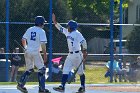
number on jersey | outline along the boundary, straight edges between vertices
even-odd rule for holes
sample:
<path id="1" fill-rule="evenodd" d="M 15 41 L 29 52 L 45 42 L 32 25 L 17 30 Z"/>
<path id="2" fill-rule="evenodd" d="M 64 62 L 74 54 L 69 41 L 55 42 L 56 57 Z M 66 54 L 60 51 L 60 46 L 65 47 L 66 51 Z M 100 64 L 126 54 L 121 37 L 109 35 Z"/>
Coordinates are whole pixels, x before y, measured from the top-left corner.
<path id="1" fill-rule="evenodd" d="M 73 42 L 71 42 L 71 43 L 73 47 Z"/>
<path id="2" fill-rule="evenodd" d="M 35 41 L 36 39 L 36 32 L 31 32 L 31 36 L 30 40 L 31 40 Z"/>

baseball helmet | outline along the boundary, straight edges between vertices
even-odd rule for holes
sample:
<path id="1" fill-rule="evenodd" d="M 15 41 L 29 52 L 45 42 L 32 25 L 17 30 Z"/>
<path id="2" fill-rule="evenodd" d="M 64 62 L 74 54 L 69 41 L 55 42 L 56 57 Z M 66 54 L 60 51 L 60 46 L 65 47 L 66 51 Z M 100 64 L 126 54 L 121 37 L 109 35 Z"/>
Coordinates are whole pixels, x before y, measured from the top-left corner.
<path id="1" fill-rule="evenodd" d="M 73 20 L 70 20 L 67 25 L 68 26 L 69 26 L 71 30 L 76 30 L 78 26 L 77 22 Z"/>
<path id="2" fill-rule="evenodd" d="M 36 17 L 35 18 L 35 25 L 41 25 L 39 24 L 43 25 L 46 21 L 47 22 L 43 16 L 38 16 Z"/>

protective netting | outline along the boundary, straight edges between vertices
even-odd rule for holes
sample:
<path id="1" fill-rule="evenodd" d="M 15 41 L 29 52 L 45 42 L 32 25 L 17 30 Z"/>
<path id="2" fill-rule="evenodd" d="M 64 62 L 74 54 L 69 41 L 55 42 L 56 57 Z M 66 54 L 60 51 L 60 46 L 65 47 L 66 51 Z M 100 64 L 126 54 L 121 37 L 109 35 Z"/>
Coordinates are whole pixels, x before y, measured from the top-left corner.
<path id="1" fill-rule="evenodd" d="M 98 83 L 109 82 L 108 78 L 105 78 L 104 75 L 106 72 L 106 68 L 105 66 L 106 62 L 110 60 L 110 26 L 109 22 L 110 18 L 110 4 L 109 0 L 105 1 L 106 0 L 88 0 L 84 1 L 74 0 L 52 0 L 53 4 L 53 11 L 56 15 L 58 22 L 60 22 L 62 26 L 66 27 L 67 22 L 71 19 L 76 20 L 79 24 L 78 30 L 81 32 L 87 41 L 88 47 L 88 53 L 87 62 L 85 67 L 85 71 L 87 76 L 87 82 L 90 83 Z M 0 48 L 6 48 L 6 43 L 9 43 L 9 60 L 12 52 L 15 47 L 19 47 L 14 41 L 15 40 L 21 44 L 21 40 L 23 35 L 25 32 L 29 27 L 34 25 L 34 18 L 39 15 L 44 16 L 48 22 L 45 26 L 44 30 L 46 31 L 46 35 L 48 40 L 49 41 L 49 31 L 50 33 L 49 26 L 49 0 L 10 0 L 10 4 L 9 9 L 10 9 L 9 20 L 9 42 L 6 42 L 6 23 L 8 22 L 5 22 L 6 18 L 6 0 L 1 0 L 0 5 L 0 14 L 1 12 L 0 19 Z M 113 33 L 114 40 L 113 42 L 114 46 L 113 51 L 114 49 L 114 54 L 118 55 L 119 53 L 119 47 L 123 48 L 122 49 L 122 53 L 121 56 L 123 57 L 122 62 L 123 63 L 124 61 L 124 65 L 128 65 L 130 66 L 131 63 L 136 61 L 137 56 L 139 56 L 140 52 L 140 45 L 139 43 L 140 39 L 139 30 L 140 26 L 139 25 L 139 21 L 134 22 L 133 18 L 131 19 L 132 16 L 128 17 L 128 11 L 131 11 L 127 8 L 124 8 L 123 17 L 123 23 L 125 24 L 119 24 L 119 3 L 115 3 L 114 8 L 114 35 Z M 53 58 L 61 57 L 62 55 L 62 63 L 60 64 L 63 64 L 65 59 L 68 52 L 67 43 L 66 37 L 56 29 L 53 24 L 52 35 L 52 46 Z M 120 26 L 122 26 L 122 46 L 119 46 L 120 32 Z M 21 66 L 25 65 L 24 64 L 24 58 L 22 53 L 23 53 L 22 49 L 20 48 L 20 52 L 22 57 L 22 61 L 20 65 Z M 135 72 L 140 68 L 134 70 L 133 68 L 133 70 L 129 67 L 128 68 L 132 70 L 131 75 L 138 73 L 139 72 Z M 128 81 L 139 81 L 139 80 L 130 78 Z M 48 52 L 49 50 L 49 42 L 48 41 L 47 47 Z M 77 75 L 76 81 L 80 81 Z M 54 79 L 59 79 L 60 81 L 61 74 L 60 77 Z M 19 71 L 20 74 L 23 71 Z M 35 80 L 29 80 L 32 81 L 37 81 Z M 138 8 L 137 12 L 139 10 L 139 6 Z M 119 55 L 118 58 L 116 59 L 119 59 Z M 137 19 L 139 18 L 138 16 Z"/>

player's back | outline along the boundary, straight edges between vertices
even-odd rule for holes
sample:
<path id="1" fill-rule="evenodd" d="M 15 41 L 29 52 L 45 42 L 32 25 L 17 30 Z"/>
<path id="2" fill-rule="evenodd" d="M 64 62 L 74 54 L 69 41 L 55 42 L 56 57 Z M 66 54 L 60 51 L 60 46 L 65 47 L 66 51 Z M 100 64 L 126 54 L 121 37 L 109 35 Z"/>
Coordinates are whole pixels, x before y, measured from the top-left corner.
<path id="1" fill-rule="evenodd" d="M 27 44 L 27 51 L 39 51 L 41 45 L 40 38 L 42 34 L 44 31 L 42 28 L 36 26 L 32 26 L 34 27 L 31 27 L 28 29 L 27 30 L 25 34 L 26 34 Z"/>

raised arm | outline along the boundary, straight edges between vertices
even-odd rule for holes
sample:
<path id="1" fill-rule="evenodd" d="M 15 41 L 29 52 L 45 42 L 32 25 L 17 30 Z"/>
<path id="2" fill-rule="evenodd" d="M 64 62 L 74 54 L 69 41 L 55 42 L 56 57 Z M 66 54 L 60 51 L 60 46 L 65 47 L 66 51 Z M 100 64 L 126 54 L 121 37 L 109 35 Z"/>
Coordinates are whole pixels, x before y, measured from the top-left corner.
<path id="1" fill-rule="evenodd" d="M 52 15 L 52 20 L 56 28 L 60 31 L 60 29 L 63 27 L 56 21 L 56 17 L 54 13 Z"/>
<path id="2" fill-rule="evenodd" d="M 56 17 L 54 13 L 52 15 L 52 20 L 54 24 L 57 24 Z"/>

